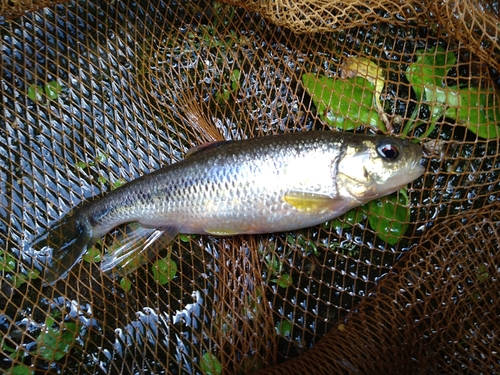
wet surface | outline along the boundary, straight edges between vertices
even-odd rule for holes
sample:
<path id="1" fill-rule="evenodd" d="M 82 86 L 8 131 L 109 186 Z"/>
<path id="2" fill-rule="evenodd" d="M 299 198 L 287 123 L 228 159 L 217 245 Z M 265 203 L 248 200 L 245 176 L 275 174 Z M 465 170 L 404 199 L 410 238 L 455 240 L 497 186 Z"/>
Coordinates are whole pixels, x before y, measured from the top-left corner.
<path id="1" fill-rule="evenodd" d="M 142 2 L 99 3 L 63 5 L 4 24 L 1 28 L 1 78 L 2 115 L 0 119 L 0 249 L 21 260 L 23 246 L 81 203 L 113 188 L 117 182 L 127 181 L 181 159 L 189 148 L 205 140 L 186 119 L 187 108 L 177 105 L 184 95 L 200 101 L 224 139 L 237 139 L 298 130 L 325 130 L 299 80 L 302 74 L 311 72 L 335 76 L 341 57 L 361 52 L 381 59 L 390 68 L 383 107 L 394 116 L 408 117 L 414 107 L 401 66 L 412 62 L 415 50 L 430 47 L 443 40 L 415 28 L 402 29 L 386 26 L 320 36 L 296 36 L 243 11 L 193 2 L 147 5 Z M 29 267 L 17 261 L 16 272 L 3 272 L 0 299 L 0 336 L 11 346 L 33 353 L 48 316 L 56 316 L 62 331 L 64 322 L 78 322 L 78 338 L 67 360 L 51 361 L 28 354 L 12 363 L 34 364 L 35 368 L 93 373 L 160 373 L 168 365 L 173 373 L 199 373 L 200 357 L 216 345 L 208 339 L 218 321 L 214 318 L 221 278 L 220 250 L 224 240 L 200 236 L 185 242 L 177 240 L 170 250 L 162 250 L 160 257 L 169 253 L 180 268 L 177 280 L 163 287 L 154 280 L 147 266 L 132 275 L 133 287 L 128 293 L 116 281 L 100 273 L 97 265 L 84 262 L 70 275 L 69 283 L 58 283 L 55 288 L 43 288 L 39 279 L 16 287 L 15 273 L 26 273 Z M 428 173 L 411 186 L 411 223 L 404 239 L 396 246 L 385 245 L 368 226 L 367 220 L 343 229 L 327 224 L 299 232 L 253 237 L 259 251 L 245 253 L 259 265 L 274 325 L 286 319 L 294 324 L 291 333 L 273 337 L 279 360 L 293 357 L 314 344 L 342 316 L 356 304 L 405 251 L 415 245 L 437 217 L 445 217 L 498 201 L 500 162 L 498 141 L 481 140 L 443 120 L 429 137 L 457 143 L 442 159 L 426 160 Z M 273 281 L 283 274 L 290 274 L 294 286 L 283 289 Z M 464 64 L 453 75 L 475 74 L 475 66 Z M 45 87 L 55 81 L 61 88 L 52 98 Z M 6 359 L 1 366 L 8 368 L 14 365 Z M 248 237 L 234 241 L 242 247 Z M 8 351 L 2 347 L 4 360 Z"/>

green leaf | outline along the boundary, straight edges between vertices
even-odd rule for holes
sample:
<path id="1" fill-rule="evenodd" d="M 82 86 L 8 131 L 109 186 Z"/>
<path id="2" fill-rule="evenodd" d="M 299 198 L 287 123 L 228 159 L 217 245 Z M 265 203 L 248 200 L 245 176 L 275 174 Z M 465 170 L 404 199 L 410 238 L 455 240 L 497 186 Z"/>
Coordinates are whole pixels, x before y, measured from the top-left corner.
<path id="1" fill-rule="evenodd" d="M 446 112 L 446 117 L 452 118 L 457 120 L 457 125 L 465 126 L 469 130 L 478 136 L 485 139 L 492 139 L 500 137 L 500 104 L 494 91 L 482 89 L 475 87 L 457 90 L 456 97 L 456 102 L 446 102 L 448 108 Z"/>
<path id="2" fill-rule="evenodd" d="M 279 273 L 280 267 L 281 269 L 281 264 L 277 258 L 274 254 L 270 255 L 266 255 L 264 259 L 268 269 L 271 275 Z"/>
<path id="3" fill-rule="evenodd" d="M 9 254 L 5 251 L 0 250 L 0 271 L 5 272 L 13 272 L 16 268 L 16 261 L 14 257 Z"/>
<path id="4" fill-rule="evenodd" d="M 97 156 L 95 158 L 95 163 L 102 163 L 106 161 L 107 157 L 103 152 L 99 151 L 97 154 Z"/>
<path id="5" fill-rule="evenodd" d="M 228 100 L 230 96 L 230 91 L 226 89 L 223 89 L 223 91 L 221 94 L 220 92 L 216 93 L 216 99 L 217 101 L 222 103 L 228 101 Z"/>
<path id="6" fill-rule="evenodd" d="M 107 178 L 101 175 L 100 174 L 97 179 L 100 184 L 105 185 L 107 182 Z"/>
<path id="7" fill-rule="evenodd" d="M 425 102 L 429 107 L 431 114 L 431 124 L 443 116 L 451 119 L 455 119 L 458 126 L 463 126 L 481 138 L 488 139 L 500 138 L 500 104 L 494 90 L 488 90 L 475 87 L 461 89 L 455 86 L 442 88 L 434 86 L 424 86 Z"/>
<path id="8" fill-rule="evenodd" d="M 155 262 L 152 267 L 152 270 L 154 277 L 159 284 L 164 285 L 171 281 L 175 277 L 177 273 L 177 266 L 175 262 L 170 259 L 170 257 L 165 257 L 167 258 L 160 259 Z"/>
<path id="9" fill-rule="evenodd" d="M 1 336 L 0 335 L 0 339 L 1 347 L 2 351 L 6 352 L 13 353 L 17 352 L 17 350 L 8 346 L 5 342 L 3 337 Z"/>
<path id="10" fill-rule="evenodd" d="M 348 228 L 359 223 L 366 218 L 365 213 L 360 206 L 356 208 L 352 209 L 347 212 L 343 215 L 333 220 L 327 225 L 331 228 L 338 229 L 343 229 Z"/>
<path id="11" fill-rule="evenodd" d="M 12 348 L 6 344 L 2 336 L 0 336 L 0 343 L 2 343 L 2 344 L 1 348 L 5 355 L 10 352 L 9 357 L 9 358 L 13 358 L 12 359 L 17 361 L 18 360 L 24 356 L 24 352 L 22 348 Z"/>
<path id="12" fill-rule="evenodd" d="M 126 179 L 120 178 L 116 180 L 112 186 L 112 190 L 113 190 L 120 187 L 126 183 L 128 181 L 124 180 Z"/>
<path id="13" fill-rule="evenodd" d="M 181 242 L 188 243 L 190 240 L 190 236 L 185 234 L 179 234 L 178 237 L 179 238 Z"/>
<path id="14" fill-rule="evenodd" d="M 378 237 L 391 245 L 395 245 L 406 231 L 408 226 L 408 222 L 410 217 L 410 210 L 408 206 L 408 198 L 406 190 L 402 189 L 397 193 L 389 195 L 373 201 L 368 204 L 370 214 L 369 217 L 369 223 L 372 229 L 376 231 Z"/>
<path id="15" fill-rule="evenodd" d="M 81 161 L 77 161 L 75 164 L 75 167 L 82 170 L 88 167 L 88 166 L 85 162 Z"/>
<path id="16" fill-rule="evenodd" d="M 92 263 L 101 261 L 102 257 L 102 254 L 100 250 L 99 250 L 94 246 L 87 250 L 87 251 L 83 256 L 83 260 L 88 263 Z"/>
<path id="17" fill-rule="evenodd" d="M 316 75 L 308 73 L 302 76 L 302 80 L 307 92 L 311 97 L 317 109 L 317 111 L 321 119 L 331 126 L 346 130 L 351 130 L 361 125 L 370 125 L 375 128 L 380 129 L 385 129 L 385 126 L 374 107 L 374 99 L 375 85 L 364 78 L 360 77 L 355 77 L 351 79 L 335 79 L 324 76 L 317 77 Z"/>
<path id="18" fill-rule="evenodd" d="M 61 85 L 56 81 L 50 81 L 52 82 L 48 82 L 45 86 L 45 92 L 48 98 L 52 99 L 53 100 L 57 99 L 62 89 Z"/>
<path id="19" fill-rule="evenodd" d="M 37 85 L 33 84 L 28 87 L 28 92 L 27 94 L 29 99 L 30 99 L 33 101 L 38 101 L 42 100 L 43 96 L 43 88 Z"/>
<path id="20" fill-rule="evenodd" d="M 406 78 L 410 83 L 417 97 L 417 100 L 423 100 L 423 96 L 425 86 L 444 87 L 444 81 L 449 71 L 456 64 L 456 58 L 453 52 L 446 52 L 442 46 L 432 47 L 430 50 L 419 50 L 416 52 L 417 60 L 409 65 L 406 72 Z"/>
<path id="21" fill-rule="evenodd" d="M 131 281 L 127 278 L 123 277 L 125 278 L 121 278 L 120 282 L 120 286 L 124 291 L 129 292 L 131 289 L 132 285 Z"/>
<path id="22" fill-rule="evenodd" d="M 68 322 L 62 324 L 60 329 L 53 327 L 54 321 L 52 318 L 47 318 L 44 329 L 41 332 L 37 339 L 37 350 L 38 354 L 48 361 L 57 361 L 67 355 L 76 342 L 77 334 L 77 327 L 76 323 Z"/>
<path id="23" fill-rule="evenodd" d="M 293 278 L 288 274 L 283 274 L 277 279 L 272 280 L 272 281 L 277 283 L 277 285 L 283 288 L 287 288 L 293 284 Z"/>
<path id="24" fill-rule="evenodd" d="M 14 275 L 13 280 L 16 289 L 17 288 L 18 288 L 24 284 L 29 281 L 29 279 L 27 275 L 20 273 Z"/>
<path id="25" fill-rule="evenodd" d="M 278 335 L 287 336 L 287 337 L 291 335 L 293 325 L 292 324 L 289 320 L 284 320 L 280 322 L 279 322 L 277 326 L 276 327 L 276 331 Z"/>
<path id="26" fill-rule="evenodd" d="M 6 375 L 31 375 L 35 373 L 29 366 L 22 364 L 20 364 L 13 367 L 6 371 Z"/>
<path id="27" fill-rule="evenodd" d="M 378 114 L 384 123 L 384 130 L 388 130 L 392 131 L 392 126 L 385 112 L 380 100 L 385 83 L 385 76 L 382 68 L 372 61 L 362 57 L 352 56 L 347 58 L 346 58 L 341 66 L 341 70 L 340 75 L 343 79 L 357 76 L 362 77 L 374 85 L 374 103 Z"/>
<path id="28" fill-rule="evenodd" d="M 40 271 L 38 270 L 30 270 L 29 269 L 28 274 L 29 279 L 34 280 L 39 278 Z"/>
<path id="29" fill-rule="evenodd" d="M 231 76 L 231 87 L 233 91 L 235 91 L 239 89 L 240 70 L 236 69 L 232 71 Z"/>
<path id="30" fill-rule="evenodd" d="M 218 375 L 222 373 L 222 365 L 218 358 L 213 354 L 209 352 L 206 352 L 202 357 L 200 363 L 201 369 L 203 374 L 208 375 Z"/>
<path id="31" fill-rule="evenodd" d="M 433 129 L 437 120 L 444 116 L 448 118 L 455 119 L 458 126 L 463 126 L 481 138 L 488 139 L 495 139 L 500 137 L 500 105 L 493 89 L 488 90 L 472 87 L 463 89 L 455 86 L 447 88 L 445 80 L 450 69 L 456 62 L 456 56 L 451 52 L 447 53 L 440 45 L 427 51 L 423 50 L 417 51 L 417 60 L 407 68 L 406 76 L 416 94 L 418 99 L 428 105 L 431 113 L 430 124 L 427 134 Z M 415 114 L 419 112 L 419 106 L 417 106 Z"/>

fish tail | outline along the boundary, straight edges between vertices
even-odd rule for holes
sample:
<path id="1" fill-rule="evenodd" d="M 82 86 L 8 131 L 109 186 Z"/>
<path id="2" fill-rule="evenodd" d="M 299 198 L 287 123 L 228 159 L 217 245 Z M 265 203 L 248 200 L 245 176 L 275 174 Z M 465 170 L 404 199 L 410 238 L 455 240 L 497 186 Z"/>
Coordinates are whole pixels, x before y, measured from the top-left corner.
<path id="1" fill-rule="evenodd" d="M 61 220 L 57 225 L 37 238 L 31 246 L 31 250 L 36 253 L 37 260 L 44 263 L 43 279 L 46 285 L 51 285 L 60 279 L 64 278 L 73 267 L 82 257 L 93 240 L 92 237 L 92 229 L 88 220 L 75 216 L 71 216 Z"/>

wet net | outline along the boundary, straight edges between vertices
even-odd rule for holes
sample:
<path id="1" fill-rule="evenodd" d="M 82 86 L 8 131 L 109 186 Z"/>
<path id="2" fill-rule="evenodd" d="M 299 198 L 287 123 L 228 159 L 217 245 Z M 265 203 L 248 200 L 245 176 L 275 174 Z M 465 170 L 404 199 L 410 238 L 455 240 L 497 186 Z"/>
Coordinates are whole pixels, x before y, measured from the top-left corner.
<path id="1" fill-rule="evenodd" d="M 197 1 L 146 2 L 79 1 L 41 9 L 46 3 L 2 1 L 0 88 L 2 110 L 0 126 L 0 367 L 5 374 L 134 374 L 325 373 L 407 374 L 416 373 L 498 373 L 500 368 L 499 254 L 500 197 L 499 6 L 498 1 L 406 2 L 254 1 L 221 3 Z M 425 149 L 425 174 L 397 193 L 361 207 L 321 225 L 293 232 L 223 238 L 182 234 L 167 248 L 158 248 L 156 257 L 127 275 L 115 276 L 99 271 L 100 259 L 116 238 L 129 235 L 135 228 L 125 227 L 109 233 L 85 255 L 64 280 L 48 287 L 26 260 L 25 246 L 77 206 L 144 174 L 182 159 L 189 148 L 204 142 L 310 130 L 390 134 L 420 142 Z"/>

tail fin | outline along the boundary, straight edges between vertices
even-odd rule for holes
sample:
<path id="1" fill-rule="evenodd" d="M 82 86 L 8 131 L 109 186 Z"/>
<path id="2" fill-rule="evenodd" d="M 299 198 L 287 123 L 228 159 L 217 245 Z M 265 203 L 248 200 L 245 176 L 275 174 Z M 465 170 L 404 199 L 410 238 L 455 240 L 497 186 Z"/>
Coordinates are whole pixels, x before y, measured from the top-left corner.
<path id="1" fill-rule="evenodd" d="M 65 277 L 72 268 L 81 258 L 86 251 L 88 246 L 92 240 L 92 230 L 87 220 L 79 220 L 78 217 L 72 216 L 63 219 L 54 227 L 37 238 L 31 246 L 30 252 L 37 260 L 42 262 L 44 267 L 43 278 L 44 282 L 49 285 L 53 284 L 60 279 Z"/>

